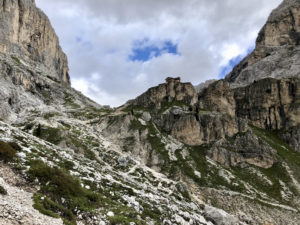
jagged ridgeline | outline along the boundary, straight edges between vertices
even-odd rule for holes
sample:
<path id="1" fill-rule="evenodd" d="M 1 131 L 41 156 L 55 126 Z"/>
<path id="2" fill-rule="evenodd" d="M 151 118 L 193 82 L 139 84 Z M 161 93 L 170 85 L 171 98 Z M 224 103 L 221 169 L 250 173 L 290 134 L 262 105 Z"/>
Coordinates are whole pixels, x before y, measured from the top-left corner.
<path id="1" fill-rule="evenodd" d="M 166 82 L 150 89 L 140 96 L 116 109 L 101 106 L 71 88 L 66 57 L 59 45 L 58 39 L 47 17 L 36 6 L 34 0 L 0 0 L 0 159 L 0 224 L 52 224 L 104 224 L 149 225 L 155 224 L 214 225 L 300 225 L 300 215 L 300 81 L 300 0 L 286 0 L 273 11 L 258 37 L 255 50 L 240 63 L 233 70 L 224 80 L 206 82 L 195 89 L 191 83 L 182 83 L 180 78 L 167 78 Z"/>

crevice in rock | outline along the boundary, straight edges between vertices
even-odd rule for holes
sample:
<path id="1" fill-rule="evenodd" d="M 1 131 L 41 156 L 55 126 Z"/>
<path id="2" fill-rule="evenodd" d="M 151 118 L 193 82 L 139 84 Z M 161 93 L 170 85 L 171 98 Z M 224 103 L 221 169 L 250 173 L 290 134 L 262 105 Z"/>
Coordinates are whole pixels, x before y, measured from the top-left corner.
<path id="1" fill-rule="evenodd" d="M 18 29 L 19 34 L 18 37 L 20 37 L 21 27 L 22 29 L 23 24 L 24 8 L 24 6 L 22 0 L 18 0 L 19 16 L 19 31 Z"/>
<path id="2" fill-rule="evenodd" d="M 6 9 L 6 0 L 3 0 L 2 5 L 3 10 L 5 13 Z"/>

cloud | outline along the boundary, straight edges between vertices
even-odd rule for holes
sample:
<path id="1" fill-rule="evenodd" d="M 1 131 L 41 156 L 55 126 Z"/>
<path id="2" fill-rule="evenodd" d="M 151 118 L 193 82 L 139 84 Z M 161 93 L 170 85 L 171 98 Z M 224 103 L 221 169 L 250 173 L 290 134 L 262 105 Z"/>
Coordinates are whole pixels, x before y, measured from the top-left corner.
<path id="1" fill-rule="evenodd" d="M 73 86 L 101 104 L 120 105 L 142 93 L 150 87 L 162 82 L 168 76 L 181 76 L 183 81 L 188 81 L 197 84 L 208 79 L 218 78 L 223 73 L 228 72 L 234 63 L 248 53 L 249 48 L 253 46 L 258 32 L 265 22 L 271 10 L 279 4 L 280 0 L 185 0 L 163 0 L 157 1 L 147 0 L 36 0 L 37 5 L 46 12 L 57 32 L 64 50 L 68 55 L 71 79 Z M 139 46 L 137 46 L 137 41 L 142 41 Z"/>

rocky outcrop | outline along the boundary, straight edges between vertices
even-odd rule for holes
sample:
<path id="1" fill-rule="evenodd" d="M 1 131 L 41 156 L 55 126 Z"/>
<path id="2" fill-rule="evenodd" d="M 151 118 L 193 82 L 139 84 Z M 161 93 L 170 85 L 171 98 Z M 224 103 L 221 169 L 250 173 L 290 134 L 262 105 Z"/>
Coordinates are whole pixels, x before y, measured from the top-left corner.
<path id="1" fill-rule="evenodd" d="M 229 85 L 225 80 L 220 80 L 213 83 L 199 93 L 199 99 L 198 104 L 200 109 L 206 109 L 211 111 L 215 111 L 228 114 L 229 115 L 233 117 L 235 116 L 235 103 L 234 94 Z"/>
<path id="2" fill-rule="evenodd" d="M 41 67 L 46 67 L 49 71 L 50 76 L 60 81 L 69 85 L 70 83 L 70 78 L 68 72 L 68 65 L 67 58 L 60 47 L 58 38 L 47 17 L 41 10 L 36 7 L 34 0 L 0 0 L 0 52 L 6 54 L 13 55 L 16 61 L 20 62 L 23 60 L 29 60 L 31 63 Z"/>
<path id="3" fill-rule="evenodd" d="M 202 90 L 206 88 L 211 84 L 217 81 L 216 79 L 209 79 L 211 80 L 207 80 L 204 82 L 200 83 L 200 84 L 195 86 L 195 91 L 196 89 L 197 93 L 201 92 Z"/>
<path id="4" fill-rule="evenodd" d="M 268 145 L 259 139 L 249 130 L 247 133 L 237 135 L 234 139 L 230 140 L 223 139 L 216 142 L 208 152 L 208 156 L 214 160 L 222 165 L 227 166 L 236 166 L 245 167 L 249 164 L 264 168 L 270 168 L 276 160 L 276 152 Z"/>
<path id="5" fill-rule="evenodd" d="M 269 77 L 275 78 L 294 77 L 300 77 L 300 18 L 300 2 L 297 0 L 285 0 L 279 7 L 272 12 L 267 22 L 259 33 L 256 43 L 256 47 L 254 51 L 237 65 L 230 74 L 226 76 L 226 80 L 231 83 L 231 87 L 238 87 L 248 85 L 257 80 Z"/>
<path id="6" fill-rule="evenodd" d="M 219 112 L 203 111 L 195 112 L 185 111 L 178 107 L 173 107 L 160 116 L 155 117 L 154 122 L 157 126 L 165 132 L 169 133 L 178 140 L 186 144 L 191 145 L 200 145 L 206 143 L 210 143 L 223 138 L 227 136 L 232 136 L 240 131 L 237 123 L 235 119 L 225 114 L 217 113 Z"/>
<path id="7" fill-rule="evenodd" d="M 182 102 L 188 105 L 194 105 L 197 101 L 197 94 L 192 84 L 190 83 L 184 83 L 180 82 L 180 78 L 167 78 L 165 83 L 155 87 L 151 88 L 143 94 L 138 97 L 134 100 L 133 100 L 131 104 L 138 107 L 148 107 L 161 108 L 162 104 L 167 104 L 179 102 Z"/>
<path id="8" fill-rule="evenodd" d="M 179 78 L 167 78 L 166 83 L 150 89 L 146 92 L 128 104 L 133 109 L 150 111 L 150 120 L 160 129 L 176 138 L 178 140 L 189 145 L 199 145 L 216 141 L 227 136 L 232 136 L 238 132 L 247 130 L 246 125 L 242 127 L 241 122 L 235 119 L 235 102 L 233 97 L 233 93 L 230 89 L 228 83 L 224 81 L 218 81 L 212 84 L 201 92 L 198 97 L 193 86 L 189 83 L 181 83 Z"/>
<path id="9" fill-rule="evenodd" d="M 299 125 L 295 127 L 291 127 L 283 131 L 278 135 L 285 141 L 294 149 L 299 152 L 300 152 L 300 125 Z"/>
<path id="10" fill-rule="evenodd" d="M 300 80 L 296 78 L 284 79 L 278 80 L 270 78 L 260 80 L 246 87 L 234 89 L 234 97 L 236 101 L 236 116 L 242 118 L 248 119 L 253 125 L 266 129 L 282 129 L 300 124 L 300 93 L 299 88 L 300 84 Z"/>
<path id="11" fill-rule="evenodd" d="M 286 0 L 281 3 L 279 7 L 272 12 L 267 22 L 262 29 L 259 34 L 257 40 L 257 47 L 266 46 L 270 46 L 277 47 L 287 45 L 291 45 L 293 46 L 300 45 L 300 2 L 297 0 Z"/>

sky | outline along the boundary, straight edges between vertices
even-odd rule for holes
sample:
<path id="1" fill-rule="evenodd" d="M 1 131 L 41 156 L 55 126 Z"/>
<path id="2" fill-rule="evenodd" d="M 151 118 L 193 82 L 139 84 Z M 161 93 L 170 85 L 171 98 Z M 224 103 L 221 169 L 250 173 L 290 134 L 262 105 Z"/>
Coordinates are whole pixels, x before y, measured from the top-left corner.
<path id="1" fill-rule="evenodd" d="M 266 21 L 271 11 L 279 5 L 282 0 L 50 0 L 36 0 L 36 4 L 47 14 L 60 40 L 60 44 L 68 57 L 72 87 L 80 91 L 84 94 L 102 105 L 119 106 L 143 93 L 149 88 L 164 82 L 166 77 L 181 77 L 182 81 L 196 85 L 209 79 L 221 79 L 242 59 L 254 49 L 257 34 Z"/>

